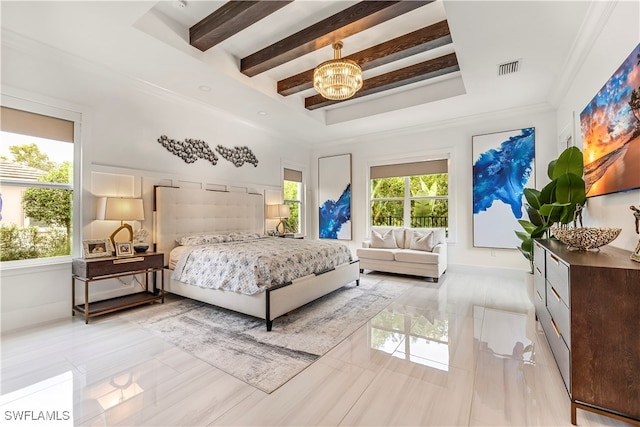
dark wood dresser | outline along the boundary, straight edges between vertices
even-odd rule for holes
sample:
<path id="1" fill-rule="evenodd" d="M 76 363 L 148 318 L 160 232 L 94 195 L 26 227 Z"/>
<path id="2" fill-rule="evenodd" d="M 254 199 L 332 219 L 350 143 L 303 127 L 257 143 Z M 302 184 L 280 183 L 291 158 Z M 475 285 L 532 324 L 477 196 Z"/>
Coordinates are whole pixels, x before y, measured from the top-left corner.
<path id="1" fill-rule="evenodd" d="M 563 244 L 555 240 L 537 240 L 534 246 L 534 277 L 536 313 L 553 353 L 571 400 L 571 423 L 576 425 L 576 409 L 591 411 L 640 425 L 640 264 L 630 260 L 630 252 L 610 246 L 601 247 L 599 252 L 570 250 Z"/>

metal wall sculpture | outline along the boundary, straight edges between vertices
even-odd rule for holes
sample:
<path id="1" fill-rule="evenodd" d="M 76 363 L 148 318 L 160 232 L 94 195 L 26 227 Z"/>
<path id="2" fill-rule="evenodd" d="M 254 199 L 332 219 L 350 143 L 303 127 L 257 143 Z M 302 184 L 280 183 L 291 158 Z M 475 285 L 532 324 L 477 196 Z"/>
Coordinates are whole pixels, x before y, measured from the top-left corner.
<path id="1" fill-rule="evenodd" d="M 208 161 L 214 165 L 216 165 L 219 159 L 206 142 L 201 140 L 188 138 L 182 141 L 168 138 L 166 135 L 162 135 L 156 140 L 170 152 L 179 157 L 187 163 L 193 163 L 200 158 Z M 241 167 L 245 163 L 251 164 L 256 168 L 258 164 L 258 160 L 249 148 L 245 146 L 236 146 L 232 148 L 228 148 L 218 144 L 215 151 L 219 153 L 224 159 L 229 161 L 237 167 Z"/>

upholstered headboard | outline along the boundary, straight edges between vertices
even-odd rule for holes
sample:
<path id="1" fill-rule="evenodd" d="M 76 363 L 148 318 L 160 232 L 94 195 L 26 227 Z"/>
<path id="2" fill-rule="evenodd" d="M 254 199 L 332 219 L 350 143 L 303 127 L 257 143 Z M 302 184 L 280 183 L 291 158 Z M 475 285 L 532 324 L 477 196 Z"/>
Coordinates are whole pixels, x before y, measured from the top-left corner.
<path id="1" fill-rule="evenodd" d="M 169 253 L 177 244 L 175 240 L 185 235 L 206 232 L 247 231 L 264 234 L 264 195 L 238 192 L 228 192 L 170 187 L 155 187 L 155 234 L 156 250 L 165 254 L 165 265 L 168 265 Z"/>

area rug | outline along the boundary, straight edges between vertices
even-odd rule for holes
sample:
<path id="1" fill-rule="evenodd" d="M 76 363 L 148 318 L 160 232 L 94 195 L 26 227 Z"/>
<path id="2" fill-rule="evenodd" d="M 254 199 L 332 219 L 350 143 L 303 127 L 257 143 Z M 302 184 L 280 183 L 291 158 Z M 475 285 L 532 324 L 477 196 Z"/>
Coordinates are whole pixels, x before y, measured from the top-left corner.
<path id="1" fill-rule="evenodd" d="M 163 304 L 155 304 L 128 315 L 129 320 L 137 322 L 152 333 L 219 369 L 267 393 L 271 393 L 292 378 L 351 334 L 388 305 L 409 288 L 407 284 L 366 277 L 361 277 L 360 286 L 349 284 L 317 300 L 274 320 L 272 331 L 267 333 L 264 320 L 237 313 L 185 298 Z"/>

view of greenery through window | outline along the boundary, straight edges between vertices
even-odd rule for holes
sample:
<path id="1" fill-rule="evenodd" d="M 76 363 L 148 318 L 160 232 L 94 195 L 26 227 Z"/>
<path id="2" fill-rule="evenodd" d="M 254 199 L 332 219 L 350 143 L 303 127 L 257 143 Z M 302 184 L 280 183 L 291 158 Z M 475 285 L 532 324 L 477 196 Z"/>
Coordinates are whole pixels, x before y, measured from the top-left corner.
<path id="1" fill-rule="evenodd" d="M 448 173 L 437 174 L 371 179 L 371 226 L 403 226 L 415 228 L 422 227 L 448 227 Z"/>
<path id="2" fill-rule="evenodd" d="M 8 145 L 9 156 L 1 154 L 3 187 L 0 229 L 0 261 L 6 261 L 71 255 L 72 217 L 72 181 L 73 171 L 71 161 L 54 162 L 34 143 L 18 145 Z M 4 141 L 10 140 L 12 135 L 3 131 L 2 136 Z M 25 177 L 26 172 L 30 177 Z"/>
<path id="3" fill-rule="evenodd" d="M 290 215 L 286 222 L 286 232 L 293 233 L 300 233 L 300 213 L 301 191 L 302 183 L 284 180 L 284 203 L 288 205 L 290 209 Z"/>

